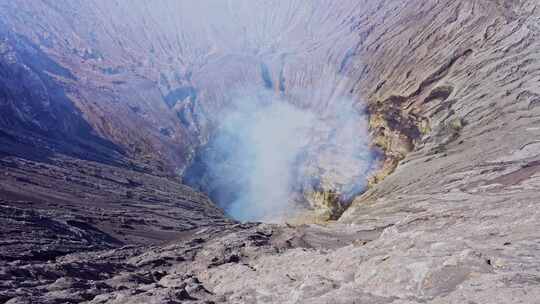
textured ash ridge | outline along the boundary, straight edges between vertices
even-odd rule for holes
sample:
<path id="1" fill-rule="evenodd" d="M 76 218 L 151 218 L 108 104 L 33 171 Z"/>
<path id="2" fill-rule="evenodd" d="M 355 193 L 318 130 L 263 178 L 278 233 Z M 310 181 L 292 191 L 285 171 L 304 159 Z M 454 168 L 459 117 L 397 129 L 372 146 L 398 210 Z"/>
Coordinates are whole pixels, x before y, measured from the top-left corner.
<path id="1" fill-rule="evenodd" d="M 538 108 L 540 69 L 540 14 L 537 1 L 315 1 L 313 10 L 299 1 L 269 2 L 273 9 L 252 15 L 272 42 L 276 32 L 305 37 L 288 46 L 288 55 L 264 53 L 273 48 L 264 39 L 253 40 L 267 67 L 261 68 L 260 59 L 227 52 L 238 46 L 227 45 L 227 27 L 202 39 L 167 36 L 170 29 L 199 24 L 186 16 L 180 24 L 143 2 L 136 2 L 127 14 L 122 1 L 35 1 L 1 2 L 0 77 L 2 115 L 0 119 L 1 154 L 1 158 L 2 230 L 1 251 L 0 268 L 0 301 L 10 303 L 177 303 L 189 302 L 280 303 L 536 303 L 540 297 L 538 189 L 540 185 Z M 339 87 L 368 102 L 374 142 L 387 154 L 386 163 L 376 183 L 334 223 L 296 227 L 258 224 L 234 225 L 202 195 L 181 186 L 169 173 L 171 167 L 181 168 L 190 157 L 191 144 L 203 142 L 212 117 L 200 115 L 223 106 L 212 104 L 228 85 L 250 78 L 265 83 L 260 70 L 265 69 L 273 88 L 278 91 L 323 81 L 337 81 Z M 59 141 L 50 141 L 37 131 L 48 129 L 28 115 L 45 105 L 54 85 L 63 88 L 72 103 L 68 108 L 80 111 L 71 124 L 85 123 L 91 126 L 85 138 L 95 153 L 81 154 L 81 142 L 70 142 L 69 129 Z M 59 75 L 59 70 L 27 61 L 33 44 L 41 46 L 43 54 L 75 76 Z M 313 37 L 291 25 L 312 17 L 322 25 L 313 29 Z M 145 100 L 162 100 L 165 95 L 170 102 L 152 108 Z M 39 155 L 33 146 L 46 145 L 54 154 Z M 19 79 L 31 88 L 20 93 L 12 82 Z M 139 28 L 129 28 L 125 19 L 142 21 Z M 336 69 L 348 77 L 346 83 L 334 78 Z M 114 162 L 105 164 L 101 156 L 115 154 Z M 265 2 L 245 1 L 246 10 Z M 170 107 L 175 99 L 183 99 L 182 108 Z M 143 32 L 148 41 L 130 41 Z M 183 70 L 171 62 L 189 62 Z M 284 24 L 268 31 L 265 24 Z M 44 239 L 54 228 L 57 238 Z M 182 3 L 170 1 L 169 11 Z M 185 39 L 199 44 L 175 43 Z M 6 117 L 19 117 L 16 122 L 6 121 Z M 170 117 L 158 123 L 156 117 Z M 45 58 L 39 62 L 53 64 Z"/>

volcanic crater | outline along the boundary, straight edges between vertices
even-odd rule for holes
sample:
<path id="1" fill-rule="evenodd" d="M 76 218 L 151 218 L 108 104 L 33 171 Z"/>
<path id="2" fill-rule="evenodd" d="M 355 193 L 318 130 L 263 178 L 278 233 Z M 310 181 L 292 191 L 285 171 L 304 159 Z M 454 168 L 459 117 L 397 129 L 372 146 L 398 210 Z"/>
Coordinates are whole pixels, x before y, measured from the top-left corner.
<path id="1" fill-rule="evenodd" d="M 540 183 L 539 146 L 540 13 L 537 0 L 402 0 L 284 1 L 258 0 L 211 1 L 34 0 L 0 2 L 0 303 L 536 303 L 540 295 L 540 221 L 538 209 Z"/>

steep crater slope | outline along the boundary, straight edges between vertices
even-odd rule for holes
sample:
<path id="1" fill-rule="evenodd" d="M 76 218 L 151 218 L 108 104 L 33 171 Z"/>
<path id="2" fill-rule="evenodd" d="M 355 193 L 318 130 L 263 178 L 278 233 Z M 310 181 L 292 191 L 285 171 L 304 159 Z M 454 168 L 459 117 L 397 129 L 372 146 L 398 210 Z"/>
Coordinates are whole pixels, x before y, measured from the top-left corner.
<path id="1" fill-rule="evenodd" d="M 13 31 L 4 23 L 0 22 L 0 169 L 0 204 L 2 208 L 1 224 L 4 237 L 0 252 L 1 259 L 18 260 L 48 260 L 71 252 L 116 247 L 132 243 L 158 243 L 177 238 L 185 230 L 208 225 L 219 225 L 228 221 L 222 210 L 213 205 L 205 196 L 181 185 L 178 178 L 167 172 L 162 161 L 147 162 L 129 151 L 128 147 L 107 138 L 97 132 L 76 103 L 81 87 L 81 75 L 63 66 L 49 54 L 45 53 L 39 43 Z"/>
<path id="2" fill-rule="evenodd" d="M 364 71 L 355 67 L 361 60 L 356 51 L 365 39 L 363 22 L 369 13 L 383 14 L 370 2 L 345 1 L 338 3 L 324 1 L 311 3 L 293 1 L 285 3 L 240 1 L 196 4 L 169 0 L 153 7 L 142 1 L 129 2 L 83 1 L 45 1 L 36 3 L 3 3 L 4 19 L 10 30 L 31 40 L 77 79 L 62 79 L 71 89 L 69 97 L 95 132 L 123 149 L 131 158 L 153 170 L 187 176 L 186 182 L 194 179 L 185 167 L 195 162 L 196 181 L 189 183 L 212 195 L 214 186 L 200 181 L 211 181 L 211 173 L 197 172 L 206 166 L 197 163 L 196 151 L 210 142 L 223 120 L 224 113 L 236 100 L 241 90 L 266 91 L 300 109 L 316 113 L 358 112 L 357 134 L 349 134 L 351 142 L 360 141 L 354 155 L 349 164 L 324 147 L 331 139 L 333 130 L 314 131 L 310 149 L 305 149 L 293 182 L 287 186 L 304 197 L 299 199 L 312 208 L 319 209 L 323 218 L 339 216 L 347 202 L 365 188 L 366 176 L 375 163 L 375 157 L 369 154 L 365 104 L 357 92 L 361 75 Z M 225 190 L 238 192 L 233 185 L 225 185 Z M 345 144 L 339 142 L 332 145 L 338 150 Z M 309 175 L 310 181 L 303 180 L 305 175 Z M 273 147 L 278 153 L 283 147 Z M 248 98 L 247 103 L 257 102 Z"/>

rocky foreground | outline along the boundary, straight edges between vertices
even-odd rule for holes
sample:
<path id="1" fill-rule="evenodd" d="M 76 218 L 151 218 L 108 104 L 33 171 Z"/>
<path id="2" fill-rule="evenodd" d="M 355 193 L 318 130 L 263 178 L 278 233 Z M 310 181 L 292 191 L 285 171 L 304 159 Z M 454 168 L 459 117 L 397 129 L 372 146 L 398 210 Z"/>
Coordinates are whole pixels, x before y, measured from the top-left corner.
<path id="1" fill-rule="evenodd" d="M 540 303 L 540 86 L 540 5 L 534 0 L 365 1 L 316 1 L 306 7 L 301 1 L 270 3 L 272 10 L 257 1 L 242 2 L 241 8 L 252 12 L 262 26 L 244 39 L 250 48 L 229 43 L 227 33 L 237 33 L 237 27 L 208 30 L 205 35 L 171 35 L 196 23 L 197 18 L 176 20 L 165 13 L 177 9 L 171 0 L 162 12 L 141 2 L 106 1 L 0 1 L 0 168 L 0 302 L 13 303 L 454 303 Z M 368 107 L 373 144 L 384 154 L 381 170 L 375 173 L 368 191 L 356 199 L 337 222 L 296 226 L 233 222 L 204 196 L 180 184 L 173 171 L 184 168 L 209 131 L 224 86 L 252 80 L 284 94 L 296 87 L 306 87 L 325 81 L 358 97 Z M 322 25 L 309 34 L 300 19 Z M 265 37 L 265 25 L 282 24 Z M 177 78 L 171 72 L 178 61 L 183 64 Z M 291 45 L 271 44 L 267 41 L 296 41 Z M 124 25 L 134 23 L 137 35 Z"/>

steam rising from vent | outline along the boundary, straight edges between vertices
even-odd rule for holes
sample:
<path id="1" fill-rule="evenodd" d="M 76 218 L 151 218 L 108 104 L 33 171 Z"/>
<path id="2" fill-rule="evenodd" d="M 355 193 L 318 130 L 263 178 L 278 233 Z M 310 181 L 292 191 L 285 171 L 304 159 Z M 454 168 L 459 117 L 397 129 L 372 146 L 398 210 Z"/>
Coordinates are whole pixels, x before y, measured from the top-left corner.
<path id="1" fill-rule="evenodd" d="M 198 164 L 187 172 L 186 182 L 192 185 L 196 184 L 233 217 L 240 220 L 279 222 L 297 215 L 307 209 L 320 209 L 324 203 L 313 193 L 335 193 L 341 204 L 349 201 L 366 187 L 366 177 L 374 162 L 368 146 L 368 125 L 362 109 L 356 109 L 351 99 L 343 97 L 334 98 L 325 103 L 324 109 L 310 109 L 295 105 L 290 101 L 277 97 L 271 91 L 243 90 L 234 95 L 232 104 L 223 115 L 218 130 L 198 159 Z M 199 173 L 205 171 L 204 176 Z"/>
<path id="2" fill-rule="evenodd" d="M 311 113 L 297 108 L 281 100 L 269 100 L 258 105 L 259 100 L 253 100 L 254 96 L 248 96 L 238 100 L 236 111 L 226 118 L 221 132 L 225 132 L 229 136 L 236 137 L 236 142 L 243 150 L 231 160 L 242 169 L 235 174 L 245 181 L 244 194 L 232 203 L 228 210 L 230 214 L 239 219 L 247 220 L 264 219 L 268 220 L 276 217 L 280 217 L 291 210 L 290 195 L 293 182 L 291 170 L 294 166 L 303 148 L 307 146 L 310 129 L 315 123 L 315 116 Z"/>

